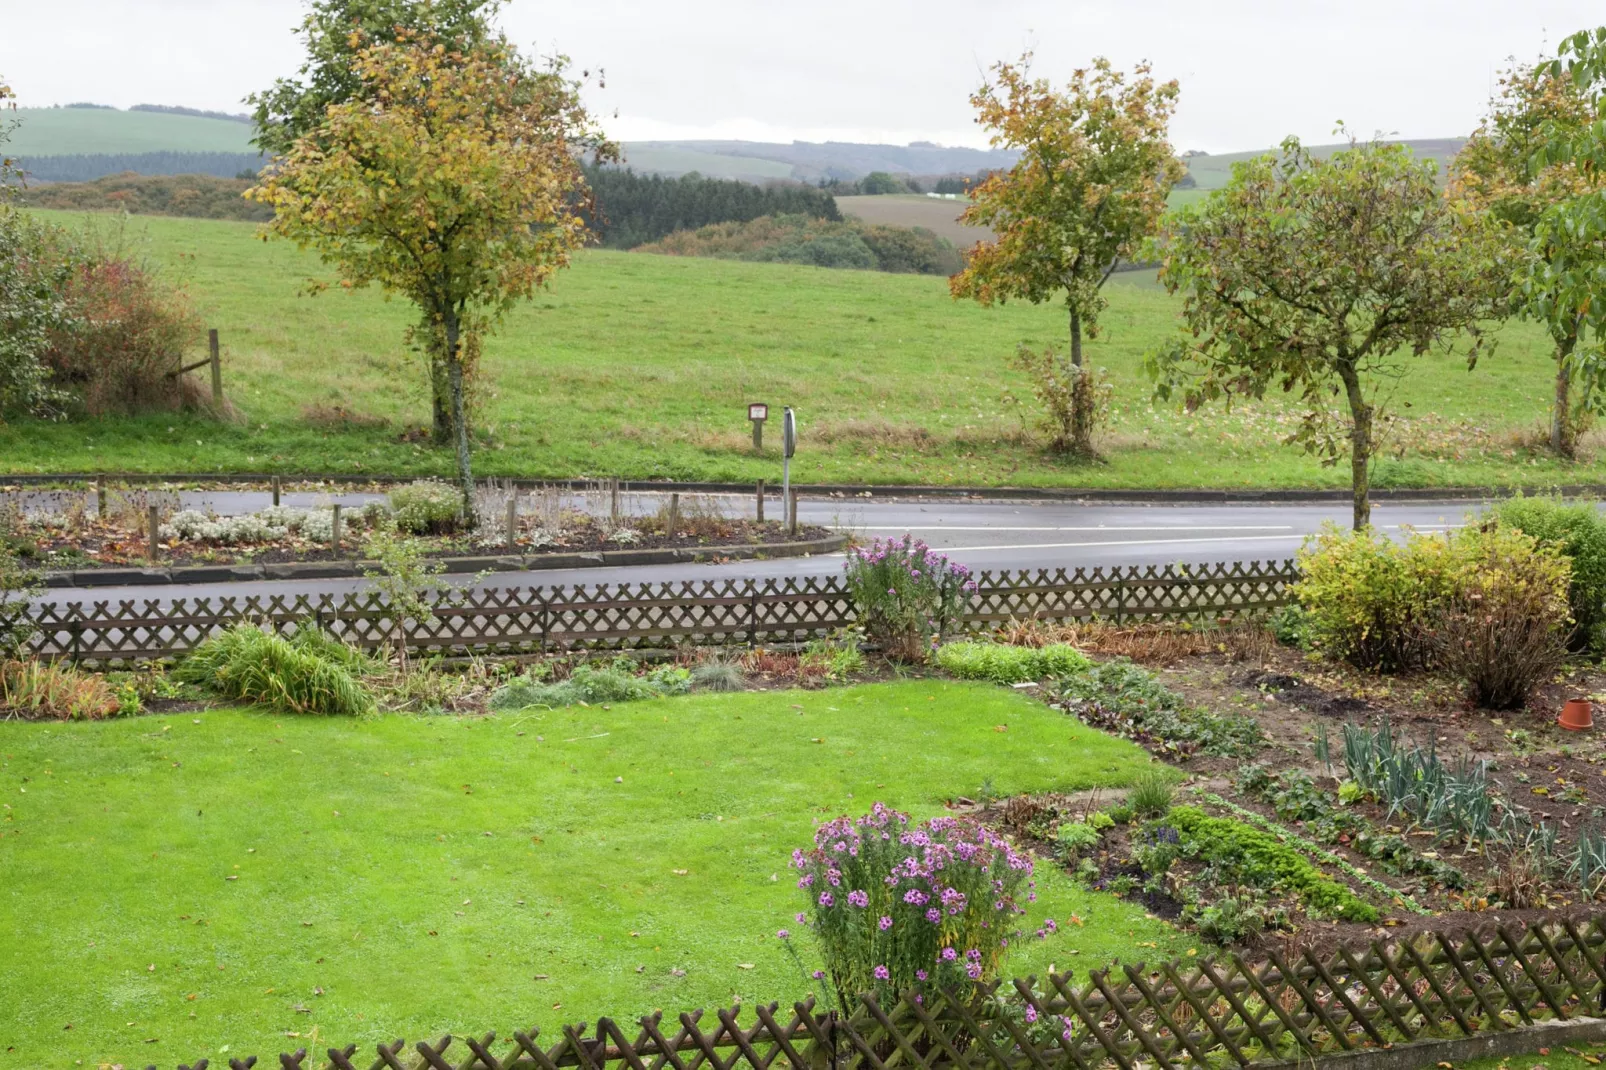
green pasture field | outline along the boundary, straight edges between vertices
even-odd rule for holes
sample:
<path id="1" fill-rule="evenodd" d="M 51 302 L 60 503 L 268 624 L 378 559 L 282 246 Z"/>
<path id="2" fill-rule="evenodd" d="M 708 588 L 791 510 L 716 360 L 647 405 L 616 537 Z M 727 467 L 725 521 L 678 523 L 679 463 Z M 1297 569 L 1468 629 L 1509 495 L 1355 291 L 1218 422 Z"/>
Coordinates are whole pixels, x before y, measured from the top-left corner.
<path id="1" fill-rule="evenodd" d="M 1073 464 L 1044 451 L 1041 440 L 1001 398 L 1005 388 L 1025 397 L 1025 383 L 1004 364 L 1017 345 L 1064 345 L 1063 306 L 1016 303 L 990 309 L 951 299 L 941 278 L 586 250 L 547 292 L 522 305 L 487 343 L 480 381 L 477 471 L 487 475 L 748 480 L 779 478 L 778 427 L 771 428 L 763 456 L 752 453 L 747 402 L 796 406 L 802 442 L 792 475 L 803 481 L 1105 487 L 1305 488 L 1346 486 L 1348 465 L 1331 469 L 1281 443 L 1299 418 L 1281 399 L 1188 415 L 1152 404 L 1143 358 L 1176 331 L 1178 304 L 1141 272 L 1116 276 L 1100 336 L 1086 347 L 1091 363 L 1108 369 L 1114 390 L 1111 420 L 1101 440 L 1105 463 Z M 0 428 L 0 470 L 11 473 L 100 471 L 445 474 L 452 458 L 405 433 L 428 420 L 425 375 L 403 340 L 414 310 L 375 291 L 303 294 L 308 278 L 333 279 L 316 258 L 280 241 L 263 243 L 250 223 L 140 216 L 128 221 L 128 241 L 190 290 L 208 323 L 222 332 L 225 388 L 241 415 L 233 424 L 180 413 L 46 423 L 22 420 Z M 1393 389 L 1389 450 L 1374 472 L 1379 485 L 1552 484 L 1606 477 L 1588 437 L 1585 463 L 1564 467 L 1533 447 L 1545 426 L 1553 366 L 1546 338 L 1533 324 L 1511 323 L 1498 330 L 1496 349 L 1471 372 L 1455 357 L 1417 358 Z M 41 212 L 58 222 L 81 227 L 88 216 Z"/>
<path id="2" fill-rule="evenodd" d="M 250 153 L 256 150 L 249 142 L 253 132 L 249 124 L 230 120 L 165 113 L 82 108 L 20 108 L 11 117 L 21 121 L 7 144 L 7 154 L 24 157 L 89 154 L 136 154 L 158 152 L 205 152 Z"/>
<path id="3" fill-rule="evenodd" d="M 612 1014 L 628 1024 L 639 1014 L 801 999 L 809 984 L 775 938 L 803 905 L 788 866 L 791 849 L 810 844 L 815 823 L 883 801 L 925 819 L 988 782 L 1000 793 L 1128 785 L 1151 764 L 1145 752 L 1003 688 L 932 680 L 825 690 L 701 695 L 629 704 L 471 717 L 384 716 L 355 722 L 226 709 L 90 723 L 0 723 L 0 976 L 6 977 L 0 1068 L 175 1064 L 291 1050 L 489 1030 L 544 1029 Z M 1039 898 L 1024 923 L 1058 919 L 1060 935 L 1025 942 L 1006 968 L 1012 974 L 1175 957 L 1191 948 L 1188 938 L 1117 897 L 1085 890 L 1045 861 L 1037 867 Z"/>

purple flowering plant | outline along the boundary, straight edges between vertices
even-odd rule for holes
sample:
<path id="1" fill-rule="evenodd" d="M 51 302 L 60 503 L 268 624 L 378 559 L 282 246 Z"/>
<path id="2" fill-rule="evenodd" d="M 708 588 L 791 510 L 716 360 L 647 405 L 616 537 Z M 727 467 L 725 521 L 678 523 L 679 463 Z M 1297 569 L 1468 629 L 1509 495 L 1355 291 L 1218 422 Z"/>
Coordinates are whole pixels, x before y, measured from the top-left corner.
<path id="1" fill-rule="evenodd" d="M 850 1013 L 861 992 L 894 999 L 909 990 L 959 986 L 997 976 L 1011 942 L 1021 931 L 1019 921 L 1031 886 L 1032 862 L 973 820 L 940 817 L 919 823 L 879 802 L 861 818 L 840 817 L 817 828 L 813 849 L 794 851 L 792 865 L 799 871 L 798 886 L 806 902 L 807 928 L 820 949 L 827 979 L 840 1009 Z M 847 888 L 846 894 L 827 899 L 816 891 L 821 885 Z"/>
<path id="2" fill-rule="evenodd" d="M 880 644 L 885 653 L 904 660 L 923 661 L 934 640 L 958 620 L 977 586 L 969 569 L 932 550 L 923 542 L 907 534 L 901 539 L 875 539 L 870 546 L 850 549 L 845 564 L 845 582 L 855 602 L 859 624 L 869 639 Z"/>

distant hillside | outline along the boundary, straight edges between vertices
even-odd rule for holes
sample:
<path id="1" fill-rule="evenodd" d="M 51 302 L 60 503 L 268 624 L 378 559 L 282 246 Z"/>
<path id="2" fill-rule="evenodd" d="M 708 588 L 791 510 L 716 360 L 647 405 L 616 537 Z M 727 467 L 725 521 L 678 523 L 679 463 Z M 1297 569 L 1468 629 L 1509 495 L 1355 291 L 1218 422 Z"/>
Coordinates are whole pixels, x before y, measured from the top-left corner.
<path id="1" fill-rule="evenodd" d="M 1275 150 L 1268 148 L 1254 151 L 1228 154 L 1190 156 L 1184 160 L 1199 190 L 1211 190 L 1221 188 L 1230 178 L 1232 165 Z M 1403 139 L 1398 142 L 1407 145 L 1418 158 L 1434 160 L 1443 172 L 1448 162 L 1466 142 L 1466 138 L 1438 138 L 1434 139 Z M 1347 143 L 1306 147 L 1313 155 L 1322 158 L 1349 147 Z"/>
<path id="2" fill-rule="evenodd" d="M 249 125 L 230 119 L 142 110 L 128 111 L 106 108 L 21 108 L 13 116 L 21 121 L 7 149 L 19 157 L 68 155 L 137 154 L 160 152 L 255 154 Z"/>
<path id="3" fill-rule="evenodd" d="M 1011 165 L 1017 157 L 1017 153 L 946 147 L 918 142 L 906 146 L 836 142 L 765 143 L 740 141 L 679 141 L 671 142 L 637 142 L 624 145 L 628 161 L 638 170 L 655 169 L 659 166 L 672 166 L 673 154 L 694 154 L 699 158 L 715 157 L 733 161 L 727 167 L 753 169 L 754 173 L 807 180 L 836 178 L 850 181 L 875 171 L 920 175 L 957 173 L 962 175 Z M 776 175 L 772 169 L 777 163 L 789 169 L 785 175 Z M 662 159 L 663 164 L 650 164 L 645 161 Z"/>

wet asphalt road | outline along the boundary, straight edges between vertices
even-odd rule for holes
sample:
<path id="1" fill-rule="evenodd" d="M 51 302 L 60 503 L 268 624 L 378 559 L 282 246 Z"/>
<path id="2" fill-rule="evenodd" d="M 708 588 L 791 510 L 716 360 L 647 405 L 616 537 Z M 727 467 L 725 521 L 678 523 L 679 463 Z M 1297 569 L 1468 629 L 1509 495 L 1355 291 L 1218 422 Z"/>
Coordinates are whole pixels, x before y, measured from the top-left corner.
<path id="1" fill-rule="evenodd" d="M 1292 556 L 1304 539 L 1327 523 L 1348 524 L 1348 503 L 1163 505 L 1060 502 L 873 501 L 845 498 L 801 501 L 800 520 L 850 531 L 864 539 L 913 535 L 976 570 L 1030 570 L 1119 565 L 1280 560 Z M 841 554 L 794 559 L 494 573 L 481 582 L 487 587 L 658 582 L 670 580 L 822 575 L 841 570 Z M 331 579 L 83 589 L 63 588 L 45 592 L 41 600 L 53 602 L 185 598 L 234 594 L 342 592 L 363 588 L 363 579 Z M 1462 523 L 1476 503 L 1374 503 L 1374 524 L 1385 530 L 1439 530 Z M 232 514 L 267 505 L 266 496 L 235 492 L 187 492 L 183 505 Z M 714 496 L 727 515 L 752 514 L 753 496 Z M 633 511 L 657 510 L 655 494 L 628 494 L 624 507 Z M 332 499 L 355 506 L 378 495 L 340 494 Z M 315 495 L 284 495 L 285 505 L 312 505 Z M 772 519 L 780 513 L 778 499 L 767 505 Z"/>

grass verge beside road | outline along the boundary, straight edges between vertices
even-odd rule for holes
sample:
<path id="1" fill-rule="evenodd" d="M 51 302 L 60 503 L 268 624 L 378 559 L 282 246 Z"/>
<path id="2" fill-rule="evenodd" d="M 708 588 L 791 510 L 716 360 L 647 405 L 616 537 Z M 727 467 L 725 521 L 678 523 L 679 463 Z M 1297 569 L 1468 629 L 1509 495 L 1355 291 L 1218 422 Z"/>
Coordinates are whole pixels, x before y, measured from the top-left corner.
<path id="1" fill-rule="evenodd" d="M 941 278 L 588 250 L 549 292 L 521 306 L 486 345 L 477 472 L 487 475 L 748 481 L 779 478 L 779 409 L 789 403 L 798 409 L 802 440 L 792 477 L 798 481 L 1131 488 L 1298 488 L 1347 486 L 1347 467 L 1327 468 L 1281 443 L 1298 421 L 1281 399 L 1188 416 L 1152 406 L 1142 358 L 1176 329 L 1177 301 L 1118 275 L 1101 337 L 1087 348 L 1091 363 L 1109 368 L 1116 395 L 1102 464 L 1073 464 L 1047 454 L 1000 399 L 1005 387 L 1025 397 L 1025 384 L 1004 363 L 1017 345 L 1064 344 L 1062 307 L 1018 304 L 989 309 L 952 301 Z M 441 474 L 451 471 L 450 451 L 429 449 L 405 433 L 428 420 L 424 373 L 401 339 L 416 317 L 409 306 L 371 291 L 300 296 L 307 278 L 330 278 L 314 258 L 284 244 L 259 242 L 249 223 L 144 217 L 127 223 L 152 258 L 189 285 L 208 322 L 223 334 L 225 390 L 243 415 L 235 425 L 169 414 L 48 424 L 22 420 L 0 428 L 0 473 L 120 471 Z M 1374 478 L 1379 487 L 1606 482 L 1606 460 L 1563 466 L 1528 446 L 1542 437 L 1553 376 L 1547 341 L 1531 324 L 1508 324 L 1475 372 L 1444 356 L 1421 357 L 1393 390 L 1394 413 Z M 753 454 L 745 405 L 764 400 L 775 414 L 762 456 Z M 42 213 L 68 225 L 84 225 L 81 215 Z"/>
<path id="2" fill-rule="evenodd" d="M 1128 784 L 1150 764 L 1144 752 L 1001 688 L 933 680 L 826 690 L 715 695 L 475 718 L 305 719 L 230 709 L 94 723 L 0 725 L 0 975 L 7 979 L 0 1068 L 184 1062 L 376 1040 L 562 1023 L 802 996 L 805 985 L 774 938 L 801 904 L 786 865 L 792 848 L 809 843 L 814 822 L 886 802 L 925 818 L 988 781 L 1000 792 Z M 1179 954 L 1184 938 L 1130 904 L 1082 889 L 1042 864 L 1032 923 L 1059 918 L 1060 935 L 1026 945 L 1006 968 L 1012 974 Z"/>

